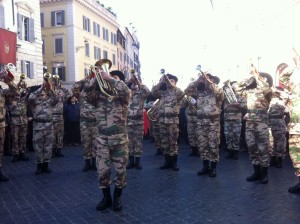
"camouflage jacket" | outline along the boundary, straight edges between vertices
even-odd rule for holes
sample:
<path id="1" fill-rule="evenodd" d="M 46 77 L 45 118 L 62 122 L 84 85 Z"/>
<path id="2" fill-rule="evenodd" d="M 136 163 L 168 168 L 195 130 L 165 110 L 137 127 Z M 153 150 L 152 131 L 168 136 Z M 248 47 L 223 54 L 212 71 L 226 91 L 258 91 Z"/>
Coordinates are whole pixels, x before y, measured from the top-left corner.
<path id="1" fill-rule="evenodd" d="M 268 113 L 269 123 L 269 127 L 273 130 L 286 130 L 286 125 L 284 117 L 285 117 L 285 114 L 287 111 L 286 103 L 287 102 L 278 97 L 273 97 L 270 103 Z"/>
<path id="2" fill-rule="evenodd" d="M 242 118 L 242 112 L 247 109 L 247 103 L 245 98 L 238 94 L 236 94 L 237 102 L 235 103 L 231 103 L 231 105 L 225 97 L 224 104 L 224 120 L 241 120 Z"/>
<path id="3" fill-rule="evenodd" d="M 186 88 L 185 93 L 189 96 L 197 96 L 197 123 L 201 125 L 210 125 L 212 121 L 215 121 L 220 120 L 222 103 L 224 99 L 224 94 L 223 90 L 216 85 L 214 84 L 210 84 L 209 89 L 203 91 L 199 91 L 197 88 L 198 83 L 196 82 L 197 81 L 193 82 Z"/>
<path id="4" fill-rule="evenodd" d="M 8 83 L 6 84 L 10 87 L 8 89 L 4 89 L 4 90 L 0 88 L 0 128 L 2 128 L 6 126 L 5 122 L 6 108 L 6 101 L 18 93 L 18 89 L 16 85 L 13 83 Z"/>
<path id="5" fill-rule="evenodd" d="M 47 96 L 45 100 L 40 97 L 40 93 L 42 89 L 40 88 L 29 95 L 28 103 L 31 108 L 33 115 L 33 130 L 53 129 L 52 120 L 53 122 L 53 108 L 58 102 L 58 97 L 54 95 L 51 91 L 48 91 Z"/>
<path id="6" fill-rule="evenodd" d="M 175 86 L 167 89 L 168 90 L 160 90 L 160 84 L 158 84 L 152 87 L 152 95 L 160 100 L 159 113 L 159 121 L 160 123 L 171 124 L 179 124 L 179 113 L 181 102 L 184 96 L 184 92 L 179 88 Z"/>
<path id="7" fill-rule="evenodd" d="M 97 103 L 95 106 L 95 110 L 97 121 L 99 126 L 98 130 L 100 135 L 110 136 L 114 136 L 118 141 L 112 141 L 116 144 L 122 144 L 128 141 L 127 134 L 126 125 L 127 119 L 128 107 L 130 95 L 130 90 L 124 82 L 113 79 L 109 82 L 116 91 L 116 95 L 115 99 L 110 102 L 108 101 L 107 97 L 103 95 L 99 90 L 98 92 L 97 99 Z M 95 78 L 93 78 L 84 85 L 83 92 L 88 94 L 90 91 L 94 91 L 96 85 L 98 85 Z M 107 142 L 103 142 L 103 144 L 107 144 Z"/>
<path id="8" fill-rule="evenodd" d="M 267 82 L 266 82 L 256 79 L 257 84 L 257 88 L 248 90 L 243 92 L 243 96 L 246 97 L 247 101 L 247 113 L 246 120 L 254 121 L 259 122 L 263 122 L 267 123 L 268 121 L 268 114 L 267 114 L 272 96 L 272 91 Z"/>
<path id="9" fill-rule="evenodd" d="M 62 121 L 63 119 L 63 107 L 65 102 L 70 99 L 71 95 L 71 94 L 66 88 L 60 87 L 58 88 L 54 88 L 54 90 L 56 94 L 58 99 L 58 103 L 54 105 L 53 110 L 53 120 Z"/>
<path id="10" fill-rule="evenodd" d="M 144 103 L 146 99 L 150 94 L 150 91 L 147 86 L 141 84 L 140 89 L 136 90 L 131 90 L 131 94 L 129 103 L 128 108 L 128 115 L 127 124 L 130 125 L 139 124 L 143 124 L 144 122 L 143 111 L 144 107 Z"/>

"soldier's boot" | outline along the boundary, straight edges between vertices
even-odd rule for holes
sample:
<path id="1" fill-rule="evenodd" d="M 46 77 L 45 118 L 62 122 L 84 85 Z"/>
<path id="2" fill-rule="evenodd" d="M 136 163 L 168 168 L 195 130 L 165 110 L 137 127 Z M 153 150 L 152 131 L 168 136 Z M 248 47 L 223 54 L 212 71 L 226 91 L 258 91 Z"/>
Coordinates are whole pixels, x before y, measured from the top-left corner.
<path id="1" fill-rule="evenodd" d="M 9 181 L 9 178 L 5 176 L 2 172 L 2 168 L 0 166 L 0 182 L 4 182 Z"/>
<path id="2" fill-rule="evenodd" d="M 135 157 L 135 166 L 137 170 L 141 170 L 142 168 L 140 161 L 140 157 Z"/>
<path id="3" fill-rule="evenodd" d="M 115 187 L 113 198 L 113 211 L 121 211 L 122 209 L 121 194 L 122 196 L 122 188 L 119 188 Z"/>
<path id="4" fill-rule="evenodd" d="M 260 180 L 261 178 L 261 166 L 259 165 L 253 165 L 254 171 L 254 172 L 251 176 L 247 177 L 247 181 L 251 182 L 253 181 Z"/>
<path id="5" fill-rule="evenodd" d="M 225 157 L 225 159 L 233 159 L 233 155 L 234 151 L 232 150 L 228 150 L 228 153 Z"/>
<path id="6" fill-rule="evenodd" d="M 190 156 L 196 156 L 196 152 L 197 148 L 193 146 L 191 146 L 191 151 L 189 155 Z"/>
<path id="7" fill-rule="evenodd" d="M 54 158 L 56 156 L 57 150 L 56 148 L 52 148 L 52 156 L 50 157 Z"/>
<path id="8" fill-rule="evenodd" d="M 91 168 L 96 171 L 97 171 L 96 158 L 92 158 L 92 167 Z"/>
<path id="9" fill-rule="evenodd" d="M 134 156 L 129 156 L 129 161 L 126 167 L 126 169 L 130 169 L 134 167 L 135 167 L 134 160 Z"/>
<path id="10" fill-rule="evenodd" d="M 233 150 L 233 155 L 232 159 L 234 160 L 238 160 L 239 157 L 238 150 Z"/>
<path id="11" fill-rule="evenodd" d="M 155 156 L 162 155 L 162 149 L 161 148 L 157 148 L 157 150 L 155 154 Z"/>
<path id="12" fill-rule="evenodd" d="M 20 155 L 16 154 L 14 156 L 13 154 L 13 159 L 10 161 L 13 163 L 15 163 L 19 161 L 19 156 Z"/>
<path id="13" fill-rule="evenodd" d="M 106 187 L 108 188 L 104 188 L 102 189 L 103 195 L 103 197 L 101 201 L 97 204 L 96 209 L 96 210 L 101 211 L 102 211 L 112 206 L 112 199 L 110 191 L 110 187 Z"/>
<path id="14" fill-rule="evenodd" d="M 276 163 L 275 167 L 278 168 L 282 168 L 282 157 L 277 157 L 276 159 Z"/>
<path id="15" fill-rule="evenodd" d="M 25 153 L 20 153 L 19 156 L 19 160 L 22 161 L 29 161 L 29 157 L 26 156 Z"/>
<path id="16" fill-rule="evenodd" d="M 37 164 L 37 168 L 35 174 L 35 175 L 39 175 L 42 174 L 43 170 L 42 171 L 43 165 L 43 163 L 39 163 Z"/>
<path id="17" fill-rule="evenodd" d="M 199 176 L 200 176 L 204 175 L 209 174 L 210 167 L 209 166 L 209 160 L 203 160 L 203 166 L 202 170 L 198 171 L 197 174 Z"/>
<path id="18" fill-rule="evenodd" d="M 165 157 L 165 161 L 163 165 L 159 167 L 161 170 L 167 169 L 171 167 L 171 159 L 170 155 L 165 154 L 167 155 L 163 156 Z"/>
<path id="19" fill-rule="evenodd" d="M 209 170 L 209 177 L 216 177 L 216 168 L 217 162 L 211 162 L 211 166 Z"/>
<path id="20" fill-rule="evenodd" d="M 45 173 L 49 174 L 53 172 L 49 169 L 48 165 L 50 163 L 48 162 L 43 162 L 42 167 L 42 172 Z"/>
<path id="21" fill-rule="evenodd" d="M 276 166 L 276 156 L 270 156 L 270 166 Z"/>
<path id="22" fill-rule="evenodd" d="M 300 193 L 300 178 L 299 176 L 299 181 L 296 185 L 289 188 L 288 191 L 290 193 L 296 193 L 294 194 Z"/>
<path id="23" fill-rule="evenodd" d="M 56 153 L 55 156 L 56 157 L 63 157 L 65 156 L 61 153 L 62 149 L 60 148 L 58 148 Z"/>
<path id="24" fill-rule="evenodd" d="M 86 172 L 92 168 L 91 166 L 90 159 L 85 159 L 85 164 L 82 170 L 84 172 Z"/>
<path id="25" fill-rule="evenodd" d="M 268 167 L 262 167 L 261 170 L 261 176 L 260 183 L 265 184 L 269 183 L 268 182 Z"/>
<path id="26" fill-rule="evenodd" d="M 171 156 L 171 165 L 173 170 L 175 171 L 179 171 L 179 167 L 177 163 L 177 161 L 178 155 L 173 155 L 175 156 Z"/>

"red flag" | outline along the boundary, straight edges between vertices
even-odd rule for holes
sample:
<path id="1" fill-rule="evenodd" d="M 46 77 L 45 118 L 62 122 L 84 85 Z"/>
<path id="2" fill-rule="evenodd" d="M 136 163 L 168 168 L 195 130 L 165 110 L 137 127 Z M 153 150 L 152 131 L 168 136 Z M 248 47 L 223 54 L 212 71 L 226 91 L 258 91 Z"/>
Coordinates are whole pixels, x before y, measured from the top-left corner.
<path id="1" fill-rule="evenodd" d="M 0 28 L 0 64 L 6 64 L 11 63 L 15 65 L 16 65 L 16 42 L 17 38 L 16 33 L 5 30 Z"/>

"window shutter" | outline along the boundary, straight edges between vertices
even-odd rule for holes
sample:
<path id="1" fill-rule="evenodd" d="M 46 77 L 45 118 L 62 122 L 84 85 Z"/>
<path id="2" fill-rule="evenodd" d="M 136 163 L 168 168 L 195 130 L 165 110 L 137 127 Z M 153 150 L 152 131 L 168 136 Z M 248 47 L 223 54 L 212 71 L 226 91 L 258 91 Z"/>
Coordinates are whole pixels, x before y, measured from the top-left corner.
<path id="1" fill-rule="evenodd" d="M 93 34 L 96 35 L 97 35 L 96 28 L 96 24 L 97 23 L 93 22 Z"/>
<path id="2" fill-rule="evenodd" d="M 55 26 L 55 12 L 51 12 L 51 26 Z"/>
<path id="3" fill-rule="evenodd" d="M 25 71 L 25 61 L 23 60 L 21 60 L 21 73 L 24 73 Z"/>
<path id="4" fill-rule="evenodd" d="M 18 22 L 17 23 L 18 37 L 21 41 L 22 39 L 22 23 L 23 25 L 22 19 L 22 15 L 18 14 L 17 13 L 17 18 Z"/>
<path id="5" fill-rule="evenodd" d="M 94 45 L 94 59 L 97 59 L 96 54 L 97 49 Z"/>
<path id="6" fill-rule="evenodd" d="M 34 78 L 34 63 L 32 62 L 30 62 L 30 74 L 28 74 L 29 79 L 30 78 Z"/>
<path id="7" fill-rule="evenodd" d="M 66 81 L 66 73 L 65 75 L 66 71 L 65 73 L 65 67 L 61 67 L 61 71 L 60 78 L 62 81 Z"/>
<path id="8" fill-rule="evenodd" d="M 40 20 L 41 26 L 43 29 L 44 25 L 44 13 L 40 13 Z"/>
<path id="9" fill-rule="evenodd" d="M 60 25 L 65 25 L 65 15 L 64 11 L 65 10 L 61 11 L 62 19 L 62 24 Z"/>
<path id="10" fill-rule="evenodd" d="M 88 25 L 88 32 L 90 32 L 90 19 L 89 18 L 87 19 Z"/>
<path id="11" fill-rule="evenodd" d="M 83 28 L 85 31 L 85 16 L 83 16 Z"/>
<path id="12" fill-rule="evenodd" d="M 0 5 L 0 28 L 4 28 L 5 30 L 5 19 L 4 10 L 4 6 L 2 5 Z"/>
<path id="13" fill-rule="evenodd" d="M 34 34 L 35 34 L 34 29 L 34 19 L 30 18 L 29 19 L 29 40 L 30 42 L 34 42 L 35 39 Z"/>

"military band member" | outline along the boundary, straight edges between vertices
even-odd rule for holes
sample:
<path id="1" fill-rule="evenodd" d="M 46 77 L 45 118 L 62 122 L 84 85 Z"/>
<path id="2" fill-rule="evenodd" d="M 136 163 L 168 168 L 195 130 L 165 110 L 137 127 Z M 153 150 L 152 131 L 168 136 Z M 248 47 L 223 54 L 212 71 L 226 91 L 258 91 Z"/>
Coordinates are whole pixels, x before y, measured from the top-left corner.
<path id="1" fill-rule="evenodd" d="M 84 91 L 87 92 L 94 89 L 94 86 L 103 86 L 97 81 L 100 75 L 111 88 L 103 93 L 104 88 L 100 91 L 93 98 L 95 100 L 96 114 L 98 121 L 98 132 L 96 140 L 96 145 L 97 149 L 96 156 L 99 179 L 99 186 L 103 193 L 103 198 L 97 205 L 96 209 L 100 211 L 104 210 L 112 206 L 113 211 L 122 211 L 121 194 L 127 183 L 126 172 L 126 165 L 128 158 L 128 137 L 126 127 L 130 90 L 124 82 L 125 78 L 124 74 L 120 71 L 116 70 L 109 73 L 103 72 L 99 72 L 96 79 L 92 78 L 88 86 L 84 86 Z M 113 197 L 113 201 L 110 193 L 111 177 L 111 171 L 113 165 L 115 176 L 114 181 L 115 187 Z"/>
<path id="2" fill-rule="evenodd" d="M 54 140 L 53 125 L 53 108 L 58 102 L 58 98 L 55 94 L 48 82 L 44 82 L 39 89 L 33 92 L 29 95 L 28 103 L 31 108 L 33 115 L 33 145 L 35 152 L 35 157 L 37 168 L 35 174 L 39 175 L 43 173 L 47 173 L 48 174 L 52 172 L 48 166 L 52 156 L 52 148 Z"/>
<path id="3" fill-rule="evenodd" d="M 132 77 L 128 82 L 127 80 L 127 85 L 131 91 L 130 99 L 128 107 L 127 127 L 129 142 L 129 162 L 126 168 L 130 169 L 134 167 L 139 170 L 142 169 L 141 162 L 140 164 L 140 159 L 143 155 L 143 151 L 142 147 L 144 131 L 144 103 L 147 98 L 150 94 L 150 91 L 147 86 L 139 82 L 137 78 Z M 132 75 L 135 76 L 135 74 Z"/>
<path id="4" fill-rule="evenodd" d="M 64 156 L 61 152 L 63 147 L 64 131 L 64 122 L 63 111 L 64 103 L 68 101 L 70 99 L 71 95 L 71 94 L 67 89 L 63 87 L 58 75 L 53 75 L 52 79 L 52 83 L 53 89 L 55 93 L 58 97 L 59 101 L 53 108 L 53 126 L 54 136 L 53 149 L 52 156 L 55 157 L 64 157 Z"/>
<path id="5" fill-rule="evenodd" d="M 213 76 L 208 73 L 202 73 L 199 78 L 195 81 L 191 83 L 185 91 L 188 96 L 197 96 L 197 127 L 198 145 L 201 158 L 203 162 L 203 166 L 202 170 L 197 173 L 197 175 L 207 175 L 207 174 L 211 177 L 216 177 L 216 167 L 219 160 L 220 129 L 220 119 L 221 109 L 222 103 L 224 99 L 224 93 L 222 89 L 217 86 L 220 80 L 217 76 Z"/>
<path id="6" fill-rule="evenodd" d="M 164 169 L 171 168 L 175 171 L 180 170 L 177 164 L 178 152 L 178 146 L 177 141 L 179 134 L 179 113 L 181 102 L 184 96 L 184 92 L 179 88 L 175 86 L 179 78 L 171 74 L 165 74 L 161 79 L 159 83 L 152 88 L 152 94 L 155 98 L 159 99 L 160 104 L 158 114 L 159 112 L 159 120 L 161 141 L 161 145 L 165 158 L 165 162 L 159 169 Z"/>

